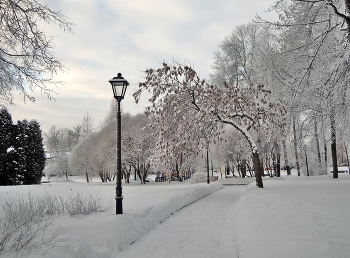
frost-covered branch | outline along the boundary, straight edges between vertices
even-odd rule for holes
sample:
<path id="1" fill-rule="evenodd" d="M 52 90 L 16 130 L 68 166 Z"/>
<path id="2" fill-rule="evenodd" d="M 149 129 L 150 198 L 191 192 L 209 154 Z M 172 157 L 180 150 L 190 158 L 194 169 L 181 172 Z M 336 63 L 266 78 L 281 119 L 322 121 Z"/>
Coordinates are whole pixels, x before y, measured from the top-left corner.
<path id="1" fill-rule="evenodd" d="M 258 148 L 248 130 L 253 129 L 258 131 L 268 129 L 270 121 L 279 122 L 282 127 L 285 122 L 283 118 L 286 113 L 282 103 L 269 101 L 268 97 L 272 93 L 261 85 L 235 86 L 225 83 L 219 87 L 208 83 L 206 80 L 200 78 L 190 66 L 177 64 L 171 65 L 164 63 L 162 68 L 146 70 L 145 82 L 139 83 L 139 90 L 134 93 L 135 100 L 139 99 L 142 91 L 147 90 L 153 95 L 150 99 L 151 105 L 146 108 L 146 113 L 151 119 L 151 127 L 157 140 L 159 162 L 171 167 L 180 160 L 197 154 L 208 146 L 211 141 L 215 142 L 220 136 L 224 130 L 224 125 L 231 125 L 244 135 L 248 142 L 254 155 L 258 155 Z M 175 82 L 176 88 L 168 83 Z"/>
<path id="2" fill-rule="evenodd" d="M 72 33 L 73 24 L 60 12 L 55 11 L 35 0 L 5 0 L 0 2 L 0 15 L 1 25 L 0 36 L 1 40 L 0 53 L 0 100 L 7 104 L 13 104 L 13 91 L 17 91 L 23 96 L 24 100 L 27 98 L 31 101 L 35 101 L 28 91 L 37 88 L 50 99 L 54 91 L 47 86 L 49 85 L 57 85 L 62 83 L 53 79 L 54 75 L 66 69 L 60 60 L 56 58 L 53 52 L 54 46 L 52 37 L 46 35 L 42 28 L 38 27 L 40 22 L 53 23 L 57 23 L 60 28 Z"/>

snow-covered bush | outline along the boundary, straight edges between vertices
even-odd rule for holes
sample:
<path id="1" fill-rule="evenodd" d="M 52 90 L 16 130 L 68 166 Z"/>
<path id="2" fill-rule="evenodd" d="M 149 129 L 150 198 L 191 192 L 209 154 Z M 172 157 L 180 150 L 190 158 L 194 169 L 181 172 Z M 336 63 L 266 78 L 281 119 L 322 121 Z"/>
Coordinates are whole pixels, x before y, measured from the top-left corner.
<path id="1" fill-rule="evenodd" d="M 18 253 L 22 253 L 22 255 L 29 255 L 35 249 L 43 245 L 51 245 L 57 235 L 57 231 L 47 240 L 45 236 L 45 233 L 53 222 L 54 216 L 62 214 L 68 214 L 72 216 L 81 215 L 87 215 L 92 213 L 108 211 L 112 208 L 111 202 L 105 203 L 99 195 L 84 198 L 78 191 L 76 195 L 71 195 L 66 200 L 47 194 L 40 197 L 34 197 L 29 194 L 28 200 L 20 199 L 6 201 L 2 208 L 0 219 L 0 254 L 8 249 L 14 250 Z"/>
<path id="2" fill-rule="evenodd" d="M 49 210 L 54 213 L 57 212 L 51 210 L 52 206 L 46 206 L 46 204 L 51 203 L 46 201 L 41 198 L 33 198 L 29 195 L 29 201 L 25 201 L 22 199 L 8 201 L 3 205 L 0 220 L 0 254 L 7 249 L 15 250 L 18 253 L 22 253 L 22 255 L 26 255 L 30 254 L 32 250 L 39 247 L 44 244 L 50 244 L 56 236 L 56 233 L 52 235 L 49 239 L 44 240 L 45 232 L 49 227 L 51 225 L 54 218 L 53 216 L 45 216 Z"/>
<path id="3" fill-rule="evenodd" d="M 206 183 L 207 181 L 207 174 L 203 172 L 196 172 L 191 176 L 190 181 L 191 184 L 200 183 Z"/>
<path id="4" fill-rule="evenodd" d="M 84 197 L 81 194 L 77 192 L 75 196 L 71 195 L 70 196 L 66 201 L 61 200 L 62 205 L 63 209 L 63 213 L 67 213 L 72 216 L 77 215 L 87 215 L 92 213 L 103 212 L 110 210 L 112 206 L 111 202 L 109 202 L 105 203 L 100 196 L 96 195 L 94 198 L 91 194 L 89 197 L 82 198 Z"/>

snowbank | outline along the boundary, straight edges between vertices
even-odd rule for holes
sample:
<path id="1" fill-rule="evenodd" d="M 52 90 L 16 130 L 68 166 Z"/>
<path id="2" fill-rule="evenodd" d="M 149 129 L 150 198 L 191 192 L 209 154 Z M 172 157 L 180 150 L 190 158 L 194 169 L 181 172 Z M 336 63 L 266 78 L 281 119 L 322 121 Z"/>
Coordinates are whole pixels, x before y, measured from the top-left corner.
<path id="1" fill-rule="evenodd" d="M 80 258 L 84 257 L 88 258 L 99 257 L 116 257 L 116 253 L 123 249 L 134 242 L 175 212 L 205 196 L 224 187 L 221 183 L 202 184 L 176 183 L 167 184 L 157 183 L 146 185 L 129 185 L 123 186 L 124 194 L 124 215 L 115 215 L 115 210 L 108 212 L 94 214 L 83 217 L 71 217 L 67 215 L 59 216 L 54 220 L 54 224 L 47 233 L 47 235 L 53 234 L 57 231 L 58 234 L 54 242 L 49 245 L 40 247 L 36 252 L 32 252 L 29 257 L 48 257 L 52 258 L 75 257 Z M 0 198 L 0 204 L 6 200 L 21 196 L 25 199 L 29 192 L 33 196 L 42 194 L 46 192 L 64 197 L 69 195 L 69 192 L 79 191 L 83 194 L 94 194 L 98 193 L 108 199 L 114 192 L 115 184 L 106 184 L 68 183 L 58 182 L 60 183 L 44 184 L 40 186 L 28 186 L 6 187 L 0 188 L 0 193 L 4 198 Z M 1 254 L 7 257 L 15 257 L 16 253 L 13 251 L 6 251 Z"/>
<path id="2" fill-rule="evenodd" d="M 239 201 L 236 211 L 236 235 L 239 258 L 250 258 L 257 257 L 261 258 L 280 257 L 306 257 L 310 258 L 349 257 L 350 253 L 349 235 L 350 229 L 350 175 L 345 175 L 336 180 L 328 176 L 312 177 L 287 177 L 264 181 L 264 189 L 257 188 L 254 183 L 249 185 Z"/>
<path id="3" fill-rule="evenodd" d="M 226 214 L 231 217 L 234 212 L 236 230 L 222 233 L 226 239 L 235 239 L 225 242 L 225 248 L 230 248 L 230 244 L 237 246 L 239 258 L 306 257 L 311 258 L 350 257 L 349 233 L 350 229 L 350 174 L 340 174 L 338 180 L 328 176 L 284 176 L 280 178 L 264 178 L 264 189 L 257 188 L 254 182 L 247 186 L 233 212 Z M 153 183 L 142 185 L 133 180 L 129 185 L 123 185 L 124 201 L 124 215 L 115 215 L 115 210 L 81 217 L 71 217 L 67 215 L 55 217 L 54 223 L 46 233 L 45 238 L 59 231 L 55 241 L 48 245 L 40 246 L 38 250 L 29 254 L 30 258 L 48 257 L 53 258 L 73 257 L 82 258 L 89 258 L 100 257 L 104 258 L 117 257 L 121 250 L 130 245 L 173 213 L 187 205 L 223 187 L 223 183 L 199 184 L 190 184 L 189 182 Z M 114 203 L 115 183 L 73 183 L 54 182 L 35 186 L 26 186 L 0 187 L 0 206 L 7 200 L 12 200 L 16 198 L 27 198 L 29 191 L 32 196 L 38 196 L 47 193 L 65 198 L 77 191 L 84 196 L 98 194 L 106 201 L 110 200 Z M 16 257 L 15 251 L 6 251 L 0 254 L 5 257 Z M 144 257 L 144 250 L 139 250 L 139 257 Z M 202 216 L 202 211 L 198 210 L 198 217 Z M 178 254 L 173 248 L 174 257 Z M 217 205 L 221 204 L 219 197 Z M 220 219 L 227 222 L 225 218 Z M 200 257 L 210 257 L 204 255 Z"/>

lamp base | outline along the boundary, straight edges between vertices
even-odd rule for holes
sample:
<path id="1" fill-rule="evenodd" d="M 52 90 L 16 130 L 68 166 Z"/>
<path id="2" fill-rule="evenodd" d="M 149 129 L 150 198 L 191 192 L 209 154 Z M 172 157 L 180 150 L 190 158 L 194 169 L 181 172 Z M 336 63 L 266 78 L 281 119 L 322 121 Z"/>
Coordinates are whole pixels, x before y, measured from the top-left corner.
<path id="1" fill-rule="evenodd" d="M 116 215 L 121 214 L 123 214 L 123 206 L 122 204 L 123 196 L 119 197 L 115 197 L 116 201 Z"/>

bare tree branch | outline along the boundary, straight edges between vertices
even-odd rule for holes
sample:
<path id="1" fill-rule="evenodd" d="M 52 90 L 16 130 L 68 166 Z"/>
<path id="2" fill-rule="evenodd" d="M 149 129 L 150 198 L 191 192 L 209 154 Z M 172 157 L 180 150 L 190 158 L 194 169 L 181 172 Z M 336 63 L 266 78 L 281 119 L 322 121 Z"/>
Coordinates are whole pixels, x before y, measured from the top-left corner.
<path id="1" fill-rule="evenodd" d="M 35 0 L 5 0 L 0 2 L 0 39 L 1 43 L 0 50 L 0 100 L 2 104 L 13 104 L 13 92 L 18 91 L 23 97 L 25 102 L 27 98 L 31 101 L 35 101 L 35 98 L 31 96 L 30 91 L 38 89 L 50 99 L 55 92 L 49 86 L 54 86 L 59 85 L 63 82 L 53 80 L 57 73 L 66 71 L 66 69 L 60 60 L 56 58 L 53 52 L 54 47 L 52 37 L 46 35 L 44 31 L 39 26 L 39 22 L 43 21 L 47 23 L 57 23 L 59 27 L 68 32 L 72 32 L 73 24 L 60 12 L 55 11 Z"/>

